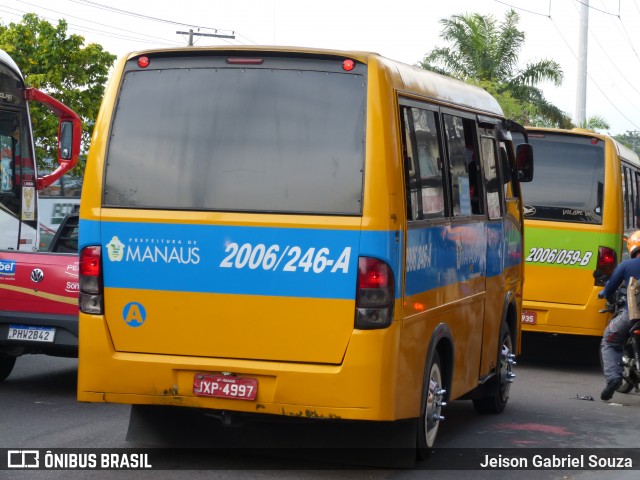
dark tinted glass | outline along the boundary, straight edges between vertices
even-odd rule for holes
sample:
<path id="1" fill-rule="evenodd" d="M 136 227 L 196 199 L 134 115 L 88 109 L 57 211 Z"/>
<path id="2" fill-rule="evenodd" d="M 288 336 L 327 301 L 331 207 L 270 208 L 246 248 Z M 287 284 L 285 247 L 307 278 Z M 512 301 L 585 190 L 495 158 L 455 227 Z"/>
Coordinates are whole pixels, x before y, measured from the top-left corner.
<path id="1" fill-rule="evenodd" d="M 35 202 L 35 174 L 34 163 L 31 153 L 31 134 L 29 120 L 26 109 L 12 110 L 5 110 L 3 105 L 0 101 L 0 215 L 8 214 L 15 218 L 21 218 L 24 223 L 36 229 L 37 224 L 35 217 L 37 206 Z"/>
<path id="2" fill-rule="evenodd" d="M 50 251 L 62 253 L 78 253 L 78 221 L 79 217 L 77 215 L 70 215 L 63 226 L 59 228 L 50 246 Z"/>
<path id="3" fill-rule="evenodd" d="M 597 223 L 602 221 L 604 173 L 604 142 L 595 138 L 569 135 L 544 134 L 544 136 L 530 135 L 529 140 L 533 147 L 534 157 L 534 177 L 532 182 L 521 184 L 526 218 L 530 218 L 568 222 Z M 522 141 L 520 136 L 514 135 L 514 141 Z"/>
<path id="4" fill-rule="evenodd" d="M 133 71 L 126 74 L 120 94 L 108 149 L 104 204 L 117 207 L 338 214 L 360 214 L 363 180 L 366 84 L 364 76 L 336 72 L 257 68 L 172 68 L 163 70 Z"/>
<path id="5" fill-rule="evenodd" d="M 453 216 L 464 216 L 483 213 L 483 205 L 480 198 L 481 189 L 478 161 L 479 157 L 476 144 L 476 125 L 474 121 L 451 115 L 443 115 L 444 130 L 448 148 L 450 174 L 451 178 Z"/>
<path id="6" fill-rule="evenodd" d="M 25 102 L 23 94 L 24 85 L 22 80 L 13 70 L 3 63 L 0 62 L 0 105 L 17 106 L 24 106 Z"/>

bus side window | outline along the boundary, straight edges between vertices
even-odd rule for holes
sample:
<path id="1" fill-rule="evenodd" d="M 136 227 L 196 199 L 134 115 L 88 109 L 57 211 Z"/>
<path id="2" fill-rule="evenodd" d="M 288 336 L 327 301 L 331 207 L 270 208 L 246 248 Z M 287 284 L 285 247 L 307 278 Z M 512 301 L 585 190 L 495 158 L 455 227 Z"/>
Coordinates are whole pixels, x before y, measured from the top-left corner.
<path id="1" fill-rule="evenodd" d="M 624 230 L 629 231 L 640 229 L 640 173 L 625 163 L 622 167 L 622 182 L 623 204 L 623 208 Z"/>
<path id="2" fill-rule="evenodd" d="M 417 186 L 416 175 L 417 169 L 414 162 L 417 157 L 415 143 L 413 140 L 415 137 L 415 130 L 413 124 L 413 117 L 411 114 L 411 109 L 405 107 L 403 110 L 403 120 L 402 124 L 403 130 L 403 147 L 405 178 L 405 184 L 407 208 L 407 220 L 416 220 L 420 219 L 419 213 L 421 209 Z"/>
<path id="3" fill-rule="evenodd" d="M 623 216 L 624 224 L 623 228 L 626 230 L 633 228 L 633 222 L 634 210 L 632 204 L 631 192 L 630 183 L 632 182 L 632 178 L 630 178 L 631 173 L 629 168 L 623 165 L 621 171 L 622 169 L 622 183 L 623 205 Z"/>
<path id="4" fill-rule="evenodd" d="M 636 229 L 640 229 L 640 173 L 636 171 L 634 173 L 636 189 L 637 193 L 635 199 L 635 212 L 634 210 L 635 215 L 634 228 Z"/>
<path id="5" fill-rule="evenodd" d="M 501 218 L 502 214 L 500 195 L 500 191 L 502 187 L 500 184 L 497 165 L 496 144 L 494 138 L 486 136 L 481 136 L 481 144 L 483 155 L 483 165 L 488 214 L 490 219 L 496 219 Z"/>
<path id="6" fill-rule="evenodd" d="M 19 196 L 20 188 L 20 166 L 16 164 L 16 140 L 13 135 L 15 130 L 14 125 L 17 120 L 17 115 L 12 112 L 0 112 L 0 204 L 2 209 L 11 212 L 17 219 L 20 214 L 20 200 Z"/>
<path id="7" fill-rule="evenodd" d="M 638 195 L 640 195 L 640 191 L 638 191 L 638 172 L 631 170 L 631 183 L 633 186 L 633 201 L 632 199 L 633 210 L 631 213 L 631 228 L 634 230 L 638 228 L 638 211 L 640 211 L 640 206 L 638 203 Z"/>
<path id="8" fill-rule="evenodd" d="M 443 218 L 446 214 L 446 207 L 444 189 L 443 164 L 438 132 L 437 115 L 435 111 L 411 107 L 404 107 L 404 131 L 405 169 L 408 209 L 408 220 L 418 220 L 432 218 Z"/>
<path id="9" fill-rule="evenodd" d="M 443 117 L 450 169 L 452 193 L 453 211 L 453 216 L 465 216 L 483 213 L 482 191 L 478 149 L 477 144 L 476 125 L 474 120 L 445 114 Z"/>
<path id="10" fill-rule="evenodd" d="M 513 166 L 515 163 L 515 158 L 508 153 L 506 144 L 504 142 L 500 142 L 500 150 L 501 160 L 500 165 L 502 170 L 502 176 L 504 184 L 504 195 L 505 199 L 514 198 L 518 198 L 520 194 L 519 184 Z M 511 143 L 508 146 L 513 147 Z"/>

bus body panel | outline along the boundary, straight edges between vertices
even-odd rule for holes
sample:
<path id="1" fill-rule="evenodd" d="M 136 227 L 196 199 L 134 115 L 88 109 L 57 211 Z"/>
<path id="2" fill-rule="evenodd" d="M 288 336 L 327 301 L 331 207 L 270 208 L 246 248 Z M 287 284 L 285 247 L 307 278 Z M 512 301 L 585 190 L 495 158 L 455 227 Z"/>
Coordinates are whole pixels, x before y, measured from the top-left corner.
<path id="1" fill-rule="evenodd" d="M 0 51 L 0 75 L 7 80 L 3 82 L 3 94 L 0 100 L 0 107 L 2 111 L 2 127 L 0 131 L 0 250 L 19 250 L 31 252 L 38 250 L 39 236 L 37 228 L 38 200 L 36 189 L 36 181 L 37 173 L 33 153 L 34 149 L 29 107 L 24 94 L 26 88 L 21 74 L 6 52 Z"/>
<path id="2" fill-rule="evenodd" d="M 618 251 L 621 239 L 620 235 L 600 233 L 600 229 L 556 228 L 537 226 L 531 221 L 525 239 L 525 260 L 527 264 L 527 273 L 532 279 L 525 287 L 525 299 L 529 301 L 542 301 L 572 305 L 585 305 L 590 298 L 592 289 L 597 288 L 594 284 L 593 272 L 595 271 L 599 247 L 604 246 Z"/>
<path id="3" fill-rule="evenodd" d="M 39 225 L 42 218 L 40 195 L 42 188 L 76 164 L 80 148 L 81 120 L 73 111 L 56 99 L 34 87 L 28 87 L 17 65 L 5 51 L 0 50 L 0 382 L 5 380 L 12 371 L 18 357 L 30 354 L 42 354 L 73 357 L 77 355 L 78 335 L 78 317 L 79 269 L 77 253 L 77 215 L 59 219 L 62 227 L 51 250 L 42 244 Z M 58 121 L 58 152 L 49 152 L 57 156 L 56 174 L 39 176 L 36 158 L 36 143 L 29 108 L 35 104 L 45 106 Z M 49 117 L 41 121 L 52 127 Z"/>
<path id="4" fill-rule="evenodd" d="M 99 228 L 101 237 L 98 241 L 104 248 L 105 315 L 116 351 L 201 356 L 213 355 L 229 358 L 253 358 L 265 360 L 340 364 L 353 329 L 355 305 L 355 283 L 358 255 L 382 258 L 393 268 L 395 279 L 400 279 L 396 238 L 401 239 L 400 232 L 378 232 L 341 229 L 262 227 L 121 222 L 108 222 L 103 220 Z M 81 229 L 90 233 L 99 229 L 84 222 Z M 96 243 L 86 234 L 81 242 Z M 326 227 L 330 219 L 316 219 Z"/>
<path id="5" fill-rule="evenodd" d="M 354 332 L 343 365 L 326 365 L 219 358 L 215 357 L 193 357 L 115 352 L 111 346 L 109 329 L 103 319 L 94 318 L 92 322 L 81 323 L 81 335 L 93 341 L 80 343 L 80 355 L 84 358 L 101 358 L 102 369 L 87 362 L 80 364 L 78 374 L 79 385 L 78 400 L 83 401 L 107 401 L 153 405 L 171 405 L 297 416 L 370 420 L 391 420 L 397 418 L 392 400 L 396 395 L 379 395 L 381 389 L 395 389 L 397 366 L 394 360 L 401 330 L 399 323 L 385 330 Z M 193 381 L 196 373 L 233 372 L 240 378 L 247 377 L 258 379 L 259 385 L 256 401 L 243 401 L 197 396 L 193 394 Z M 372 369 L 371 350 L 381 357 Z M 417 416 L 415 411 L 401 413 L 406 417 Z"/>
<path id="6" fill-rule="evenodd" d="M 36 314 L 56 314 L 77 315 L 78 275 L 78 263 L 77 256 L 73 254 L 12 252 L 0 252 L 0 308 L 4 313 L 15 312 L 28 312 Z"/>
<path id="7" fill-rule="evenodd" d="M 604 286 L 595 281 L 599 251 L 603 247 L 614 253 L 616 263 L 624 259 L 623 234 L 631 232 L 623 222 L 627 209 L 623 184 L 622 163 L 618 146 L 611 137 L 584 130 L 560 130 L 537 128 L 527 128 L 535 151 L 537 141 L 541 149 L 537 154 L 537 181 L 547 175 L 566 180 L 568 185 L 553 194 L 554 198 L 577 199 L 576 191 L 597 192 L 597 204 L 589 209 L 586 205 L 559 205 L 553 218 L 537 218 L 540 207 L 531 204 L 531 196 L 527 197 L 527 189 L 537 189 L 535 181 L 525 187 L 525 279 L 522 324 L 523 331 L 601 336 L 610 316 L 599 312 L 606 302 L 596 297 Z M 553 145 L 558 145 L 566 165 L 571 165 L 571 172 L 558 171 L 559 166 L 555 160 L 545 161 L 545 155 Z M 601 157 L 593 164 L 588 152 L 591 147 L 601 149 Z M 640 161 L 629 152 L 630 160 L 640 171 Z M 578 172 L 573 166 L 581 164 L 583 172 Z M 575 176 L 580 175 L 580 180 L 571 179 L 572 171 Z M 587 176 L 592 176 L 588 182 L 581 180 Z M 631 198 L 629 185 L 627 198 Z M 596 186 L 591 186 L 591 182 L 598 182 Z"/>
<path id="8" fill-rule="evenodd" d="M 365 420 L 393 420 L 419 417 L 429 345 L 438 326 L 446 323 L 452 335 L 451 400 L 466 395 L 496 369 L 500 326 L 509 300 L 519 308 L 522 283 L 521 206 L 518 200 L 508 199 L 502 221 L 490 222 L 485 216 L 408 228 L 398 94 L 419 95 L 422 101 L 450 106 L 463 90 L 465 116 L 472 110 L 502 118 L 490 94 L 434 77 L 434 82 L 411 80 L 431 73 L 403 67 L 374 54 L 261 48 L 231 48 L 198 50 L 198 56 L 250 53 L 257 55 L 335 60 L 346 56 L 366 66 L 366 108 L 361 213 L 340 215 L 154 208 L 137 208 L 104 203 L 106 192 L 104 178 L 113 119 L 128 63 L 141 53 L 120 59 L 107 89 L 94 131 L 82 193 L 80 247 L 101 246 L 104 281 L 104 314 L 80 313 L 80 359 L 78 377 L 78 400 L 83 401 L 184 406 L 284 415 Z M 381 259 L 392 268 L 394 289 L 393 320 L 385 329 L 355 329 L 358 257 Z M 205 397 L 194 394 L 195 375 L 226 373 L 259 380 L 255 402 Z M 194 50 L 166 50 L 163 55 L 190 56 Z M 514 343 L 519 346 L 519 329 L 514 322 Z M 298 257 L 289 256 L 295 246 Z"/>

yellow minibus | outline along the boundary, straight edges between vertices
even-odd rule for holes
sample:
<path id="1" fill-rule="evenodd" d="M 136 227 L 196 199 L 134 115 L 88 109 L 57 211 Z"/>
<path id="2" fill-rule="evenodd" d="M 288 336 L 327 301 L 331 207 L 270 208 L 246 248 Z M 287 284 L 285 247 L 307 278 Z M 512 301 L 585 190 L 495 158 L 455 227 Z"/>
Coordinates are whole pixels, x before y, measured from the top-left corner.
<path id="1" fill-rule="evenodd" d="M 523 185 L 524 212 L 526 229 L 525 242 L 525 282 L 522 319 L 524 331 L 559 334 L 601 336 L 610 316 L 598 313 L 604 306 L 604 300 L 596 298 L 626 250 L 623 246 L 624 236 L 638 229 L 640 217 L 640 161 L 635 153 L 609 136 L 582 129 L 566 130 L 527 127 L 529 140 L 536 156 L 536 172 L 534 181 Z M 516 142 L 524 138 L 516 133 Z"/>
<path id="2" fill-rule="evenodd" d="M 434 443 L 446 401 L 470 398 L 481 412 L 502 412 L 508 399 L 513 359 L 519 348 L 523 262 L 523 222 L 519 180 L 529 181 L 534 171 L 530 146 L 514 148 L 510 130 L 524 131 L 519 125 L 506 121 L 496 100 L 482 89 L 370 53 L 275 47 L 205 47 L 142 51 L 123 56 L 114 70 L 95 126 L 81 198 L 81 279 L 78 396 L 79 401 L 196 408 L 214 415 L 254 414 L 258 416 L 307 417 L 309 421 L 371 421 L 410 424 L 410 442 L 422 452 Z"/>

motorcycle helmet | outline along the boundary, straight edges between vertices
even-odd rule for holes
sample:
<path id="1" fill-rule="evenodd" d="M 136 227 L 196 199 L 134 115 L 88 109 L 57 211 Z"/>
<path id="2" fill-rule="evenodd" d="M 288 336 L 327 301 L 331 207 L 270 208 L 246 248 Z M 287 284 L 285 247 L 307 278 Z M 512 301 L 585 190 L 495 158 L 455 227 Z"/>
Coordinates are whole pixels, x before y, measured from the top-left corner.
<path id="1" fill-rule="evenodd" d="M 640 253 L 640 230 L 630 235 L 627 240 L 627 247 L 631 258 L 633 258 L 636 254 Z"/>

